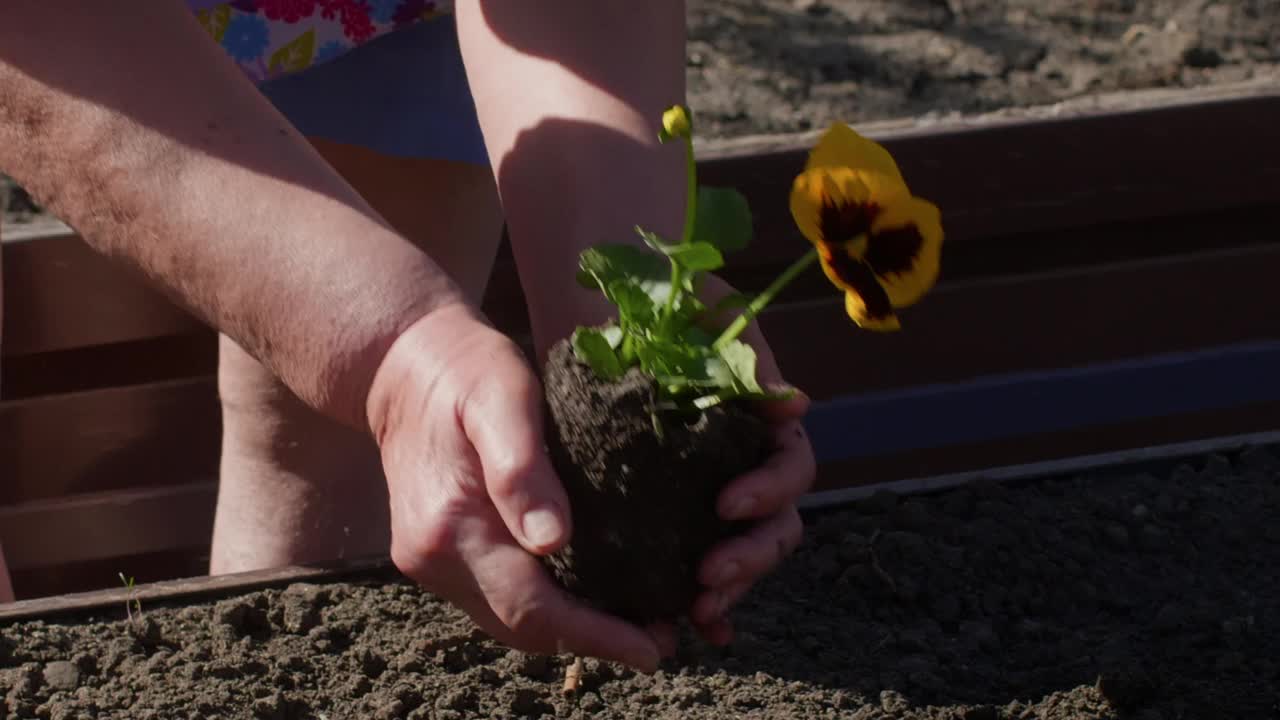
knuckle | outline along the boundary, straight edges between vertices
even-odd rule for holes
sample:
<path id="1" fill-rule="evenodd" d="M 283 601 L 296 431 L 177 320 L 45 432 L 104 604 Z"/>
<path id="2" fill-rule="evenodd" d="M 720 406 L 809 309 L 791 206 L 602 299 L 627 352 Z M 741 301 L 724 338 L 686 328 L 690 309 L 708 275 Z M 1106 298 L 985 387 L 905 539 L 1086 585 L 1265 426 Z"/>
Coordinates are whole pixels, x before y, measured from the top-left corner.
<path id="1" fill-rule="evenodd" d="M 458 542 L 457 532 L 453 524 L 445 521 L 440 516 L 436 516 L 410 531 L 399 530 L 393 534 L 390 552 L 392 562 L 399 570 L 427 589 L 436 590 L 442 586 L 443 578 L 457 562 Z"/>
<path id="2" fill-rule="evenodd" d="M 506 453 L 501 457 L 493 458 L 490 465 L 486 470 L 486 482 L 492 495 L 502 499 L 510 499 L 523 494 L 526 490 L 527 482 L 534 472 L 535 459 L 524 454 Z"/>
<path id="3" fill-rule="evenodd" d="M 549 637 L 545 605 L 533 599 L 526 598 L 507 607 L 499 614 L 499 618 L 508 629 L 512 636 L 529 651 L 543 651 L 548 649 L 547 637 Z"/>

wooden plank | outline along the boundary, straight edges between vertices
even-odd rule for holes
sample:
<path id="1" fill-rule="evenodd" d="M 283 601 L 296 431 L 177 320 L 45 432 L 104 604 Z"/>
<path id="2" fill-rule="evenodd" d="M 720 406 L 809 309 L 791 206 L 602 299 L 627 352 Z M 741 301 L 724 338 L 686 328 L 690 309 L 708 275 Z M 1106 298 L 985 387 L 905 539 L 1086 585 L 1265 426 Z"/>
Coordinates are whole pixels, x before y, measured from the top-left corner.
<path id="1" fill-rule="evenodd" d="M 75 234 L 5 242 L 3 305 L 6 318 L 0 349 L 6 357 L 198 332 L 205 326 L 170 302 L 134 273 L 94 252 Z"/>
<path id="2" fill-rule="evenodd" d="M 203 333 L 171 336 L 2 358 L 0 365 L 0 398 L 11 401 L 48 395 L 84 392 L 96 389 L 120 387 L 215 375 L 217 370 L 218 341 L 215 333 Z"/>
<path id="3" fill-rule="evenodd" d="M 831 489 L 815 491 L 804 495 L 797 504 L 802 511 L 818 511 L 847 504 L 883 491 L 901 494 L 930 493 L 957 487 L 976 482 L 1019 482 L 1035 479 L 1099 473 L 1135 473 L 1172 471 L 1178 464 L 1195 462 L 1211 454 L 1230 456 L 1249 449 L 1276 445 L 1280 440 L 1280 429 L 1222 436 L 1200 437 L 1190 440 L 1037 460 L 1018 464 L 980 467 L 975 469 L 867 483 L 856 482 L 848 487 L 840 487 L 837 481 Z M 838 463 L 821 466 L 828 476 Z M 845 481 L 857 476 L 845 475 Z"/>
<path id="4" fill-rule="evenodd" d="M 125 615 L 124 603 L 136 599 L 144 605 L 158 603 L 171 603 L 182 600 L 209 599 L 288 585 L 297 582 L 319 582 L 358 578 L 367 579 L 393 579 L 400 576 L 387 558 L 375 557 L 304 566 L 290 566 L 266 570 L 211 576 L 181 578 L 137 585 L 133 590 L 113 588 L 28 599 L 0 607 L 0 622 L 12 622 L 27 619 L 46 619 L 74 614 L 89 613 L 111 616 Z"/>
<path id="5" fill-rule="evenodd" d="M 973 473 L 997 465 L 1028 464 L 1081 456 L 1117 452 L 1158 445 L 1192 442 L 1209 437 L 1275 432 L 1280 429 L 1280 403 L 1271 402 L 1246 405 L 1191 414 L 1159 417 L 1002 439 L 853 458 L 822 463 L 814 489 L 815 493 L 830 492 L 867 485 L 959 473 Z"/>
<path id="6" fill-rule="evenodd" d="M 1280 152 L 1275 143 L 1275 127 L 1280 126 L 1280 87 L 1271 87 L 1263 94 L 1191 104 L 1167 104 L 1092 115 L 950 122 L 928 126 L 867 133 L 890 149 L 915 193 L 936 202 L 942 210 L 951 245 L 983 241 L 992 237 L 1083 227 L 1103 223 L 1280 203 Z M 787 232 L 792 224 L 786 199 L 795 174 L 802 168 L 814 134 L 768 145 L 750 144 L 707 158 L 699 176 L 707 183 L 734 185 L 744 192 L 755 211 L 757 233 Z M 762 233 L 775 241 L 755 249 L 755 261 L 769 263 L 785 245 Z"/>
<path id="7" fill-rule="evenodd" d="M 785 305 L 762 315 L 761 322 L 784 374 L 816 399 L 944 382 L 956 382 L 992 374 L 1070 367 L 1164 353 L 1223 346 L 1252 340 L 1280 338 L 1280 313 L 1275 312 L 1274 278 L 1280 273 L 1280 247 L 1267 246 L 1157 260 L 1137 261 L 1095 268 L 959 283 L 940 288 L 904 316 L 904 330 L 886 335 L 860 331 L 849 322 L 838 299 Z"/>
<path id="8" fill-rule="evenodd" d="M 1029 371 L 1045 371 L 1280 338 L 1280 313 L 1258 311 L 1272 304 L 1271 280 L 1280 275 L 1280 247 L 1266 246 L 1169 259 L 1115 264 L 1097 272 L 1089 269 L 959 283 L 944 287 L 906 316 L 904 332 L 886 335 L 860 331 L 845 318 L 840 301 L 826 288 L 826 300 L 785 304 L 768 311 L 762 320 L 786 376 L 819 401 Z M 0 484 L 0 504 L 94 492 L 161 485 L 216 476 L 220 426 L 214 378 L 204 377 L 0 403 L 0 464 L 6 480 Z"/>
<path id="9" fill-rule="evenodd" d="M 1280 90 L 1262 94 L 1254 92 L 1197 104 L 1168 103 L 1082 117 L 964 120 L 870 133 L 892 149 L 917 192 L 937 202 L 944 210 L 948 234 L 949 278 L 959 279 L 966 247 L 1035 232 L 1080 229 L 1101 223 L 1183 214 L 1230 211 L 1248 206 L 1280 206 L 1280 157 L 1272 135 L 1280 119 Z M 7 357 L 208 330 L 122 269 L 98 256 L 72 235 L 5 241 L 7 276 L 5 303 L 10 318 L 1 347 Z M 728 143 L 707 149 L 700 164 L 700 176 L 706 183 L 739 187 L 753 203 L 758 241 L 750 253 L 733 259 L 735 271 L 749 288 L 752 276 L 773 272 L 800 247 L 785 200 L 794 174 L 802 167 L 812 136 L 777 141 L 767 147 Z M 490 307 L 507 322 L 518 321 L 522 300 L 512 266 L 500 262 Z M 1018 239 L 1022 260 L 1034 261 L 1037 248 L 1057 252 L 1063 243 L 1050 236 Z M 1081 231 L 1071 239 L 1077 256 L 1126 247 L 1127 242 L 1087 243 L 1091 235 Z M 1147 241 L 1127 253 L 1166 251 L 1167 246 Z M 1213 236 L 1195 235 L 1201 247 L 1214 242 Z M 975 260 L 966 266 L 978 272 L 985 264 Z M 1213 142 L 1204 141 L 1206 128 L 1213 128 Z M 998 253 L 1008 256 L 1008 243 Z"/>
<path id="10" fill-rule="evenodd" d="M 1184 353 L 1175 353 L 1081 367 L 988 376 L 969 381 L 842 397 L 814 406 L 805 423 L 819 460 L 836 461 L 889 454 L 904 454 L 940 447 L 995 442 L 1039 434 L 1051 434 L 1161 417 L 1207 412 L 1260 403 L 1280 403 L 1280 339 Z"/>
<path id="11" fill-rule="evenodd" d="M 109 389 L 0 403 L 0 505 L 110 490 L 161 485 L 216 477 L 220 440 L 220 412 L 214 377 L 206 377 L 169 382 Z"/>
<path id="12" fill-rule="evenodd" d="M 17 542 L 16 578 L 59 565 L 83 566 L 87 562 L 109 560 L 111 567 L 130 568 L 137 558 L 178 550 L 190 557 L 205 557 L 212 520 L 214 491 L 212 485 L 192 485 L 184 488 L 156 489 L 37 504 L 0 511 L 0 543 Z M 969 444 L 821 463 L 814 497 L 891 482 L 962 473 L 981 478 L 981 470 L 996 465 L 1031 464 L 1092 454 L 1126 451 L 1157 445 L 1189 442 L 1216 435 L 1276 432 L 1280 403 L 1266 403 L 1200 413 L 1164 417 L 1071 431 L 1040 434 L 1009 441 Z M 174 580 L 141 590 L 138 597 L 144 600 L 161 600 L 328 577 L 330 567 L 353 567 L 338 563 L 302 568 L 285 568 L 246 575 Z M 0 621 L 120 605 L 129 594 L 121 589 L 110 589 L 84 596 L 43 598 L 0 607 Z M 45 585 L 47 590 L 60 593 L 86 590 L 88 578 L 63 575 L 60 585 Z M 57 543 L 49 547 L 47 527 L 60 527 Z M 385 558 L 374 558 L 373 567 L 387 567 Z"/>
<path id="13" fill-rule="evenodd" d="M 87 494 L 21 503 L 0 508 L 0 542 L 4 545 L 11 570 L 15 571 L 81 561 L 121 557 L 171 549 L 197 550 L 209 547 L 216 496 L 216 482 L 206 481 L 158 487 Z"/>

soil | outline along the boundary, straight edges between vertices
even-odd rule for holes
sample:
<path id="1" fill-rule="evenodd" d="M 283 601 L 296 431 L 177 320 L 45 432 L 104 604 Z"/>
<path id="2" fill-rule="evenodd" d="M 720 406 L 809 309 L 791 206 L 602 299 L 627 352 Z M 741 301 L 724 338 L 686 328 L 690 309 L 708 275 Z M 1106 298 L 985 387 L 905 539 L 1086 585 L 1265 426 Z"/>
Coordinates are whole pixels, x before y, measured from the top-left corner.
<path id="1" fill-rule="evenodd" d="M 657 620 L 675 620 L 688 611 L 700 587 L 697 581 L 698 566 L 711 546 L 739 528 L 718 518 L 715 501 L 728 482 L 765 462 L 773 441 L 766 423 L 733 404 L 718 405 L 691 417 L 660 413 L 661 439 L 654 430 L 656 391 L 653 381 L 634 368 L 616 382 L 601 381 L 586 365 L 578 361 L 566 339 L 550 350 L 544 380 L 548 409 L 547 440 L 551 458 L 568 495 L 575 525 L 571 544 L 548 560 L 554 576 L 568 589 L 602 609 L 642 625 Z"/>
<path id="2" fill-rule="evenodd" d="M 688 0 L 687 84 L 698 138 L 715 138 L 819 129 L 836 120 L 852 122 L 981 113 L 1049 104 L 1098 94 L 1135 89 L 1193 87 L 1268 78 L 1280 81 L 1280 3 L 1275 0 Z M 6 223 L 38 217 L 21 197 L 14 197 Z M 7 184 L 0 176 L 0 201 Z"/>
<path id="3" fill-rule="evenodd" d="M 376 581 L 296 585 L 182 607 L 145 603 L 141 620 L 126 621 L 123 606 L 96 623 L 75 619 L 12 623 L 0 630 L 0 718 L 582 718 L 844 718 L 900 720 L 1280 718 L 1280 446 L 1198 458 L 1166 468 L 1048 479 L 1016 485 L 983 484 L 925 496 L 880 494 L 809 519 L 806 541 L 789 562 L 749 594 L 735 613 L 737 641 L 722 650 L 685 637 L 679 655 L 650 677 L 588 660 L 580 694 L 561 696 L 559 679 L 567 659 L 523 655 L 488 641 L 460 612 L 405 583 Z"/>

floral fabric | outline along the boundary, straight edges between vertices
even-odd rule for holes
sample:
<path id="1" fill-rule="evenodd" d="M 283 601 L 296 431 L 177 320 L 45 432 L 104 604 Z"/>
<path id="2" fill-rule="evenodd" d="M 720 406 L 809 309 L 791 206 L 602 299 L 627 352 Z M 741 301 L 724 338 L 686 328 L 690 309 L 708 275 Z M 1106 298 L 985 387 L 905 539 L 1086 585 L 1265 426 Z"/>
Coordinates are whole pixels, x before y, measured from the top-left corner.
<path id="1" fill-rule="evenodd" d="M 332 60 L 359 46 L 385 34 L 449 12 L 453 4 L 448 0 L 241 0 L 220 3 L 215 0 L 188 0 L 188 4 L 203 27 L 252 80 L 259 83 L 295 73 Z"/>

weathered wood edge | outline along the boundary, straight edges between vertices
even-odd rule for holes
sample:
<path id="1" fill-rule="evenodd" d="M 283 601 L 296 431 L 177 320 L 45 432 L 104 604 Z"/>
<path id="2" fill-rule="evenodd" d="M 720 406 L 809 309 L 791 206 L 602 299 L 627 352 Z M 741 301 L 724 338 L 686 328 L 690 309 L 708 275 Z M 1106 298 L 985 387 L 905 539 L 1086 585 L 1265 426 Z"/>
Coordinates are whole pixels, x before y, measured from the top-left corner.
<path id="1" fill-rule="evenodd" d="M 1048 121 L 1058 121 L 1154 111 L 1165 111 L 1199 104 L 1242 101 L 1280 96 L 1280 72 L 1270 75 L 1235 83 L 1189 88 L 1158 88 L 1087 95 L 1048 104 L 1010 108 L 984 113 L 892 118 L 855 124 L 859 132 L 878 141 L 886 141 L 925 134 L 941 134 L 974 129 L 995 129 L 1006 126 Z M 728 138 L 711 138 L 694 141 L 698 157 L 710 161 L 767 153 L 807 151 L 826 129 L 820 128 L 801 132 L 745 135 Z"/>
<path id="2" fill-rule="evenodd" d="M 943 133 L 976 128 L 982 129 L 1047 120 L 1059 120 L 1135 112 L 1173 109 L 1190 105 L 1280 96 L 1280 72 L 1239 82 L 1189 88 L 1159 88 L 1084 95 L 1049 104 L 1009 108 L 978 114 L 955 113 L 942 116 L 902 117 L 877 120 L 857 124 L 858 129 L 870 138 L 885 140 L 928 133 Z M 706 162 L 763 153 L 805 151 L 822 134 L 823 128 L 801 132 L 745 135 L 728 138 L 707 138 L 694 141 L 698 156 Z M 0 242 L 7 243 L 75 233 L 69 226 L 53 217 L 41 217 L 29 222 L 5 223 L 0 227 Z"/>
<path id="3" fill-rule="evenodd" d="M 400 575 L 388 557 L 377 556 L 323 564 L 293 566 L 241 573 L 169 580 L 137 585 L 131 589 L 123 587 L 24 600 L 0 606 L 0 622 L 13 622 L 30 619 L 51 619 L 68 615 L 102 612 L 121 617 L 125 616 L 125 602 L 141 601 L 145 614 L 147 603 L 172 603 L 178 601 L 208 600 L 240 593 L 262 590 L 300 582 L 330 582 L 352 578 L 384 579 Z"/>
<path id="4" fill-rule="evenodd" d="M 207 601 L 238 594 L 276 588 L 294 583 L 323 583 L 358 580 L 387 580 L 406 581 L 387 556 L 377 556 L 324 564 L 294 566 L 227 575 L 186 578 L 148 583 L 131 588 L 116 588 L 27 600 L 0 606 L 0 622 L 18 622 L 26 620 L 56 621 L 104 614 L 115 620 L 125 616 L 125 604 L 136 600 L 145 604 L 168 604 Z M 811 493 L 800 499 L 800 509 L 807 514 L 836 510 L 881 491 L 905 495 L 939 492 L 979 482 L 1021 483 L 1085 473 L 1139 472 L 1148 467 L 1214 452 L 1230 452 L 1280 442 L 1280 430 L 1270 430 L 1073 456 L 1023 464 L 999 466 L 933 476 L 914 477 Z"/>

